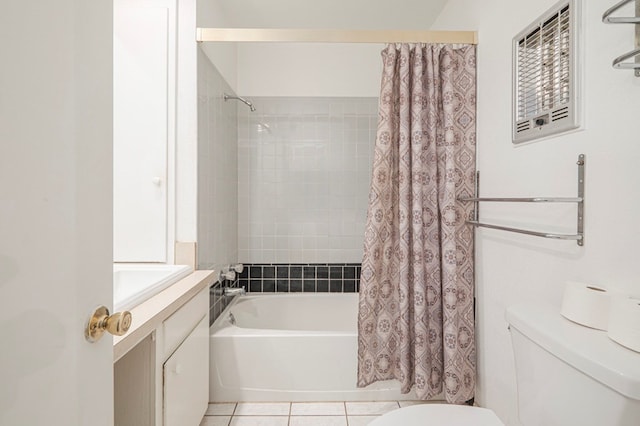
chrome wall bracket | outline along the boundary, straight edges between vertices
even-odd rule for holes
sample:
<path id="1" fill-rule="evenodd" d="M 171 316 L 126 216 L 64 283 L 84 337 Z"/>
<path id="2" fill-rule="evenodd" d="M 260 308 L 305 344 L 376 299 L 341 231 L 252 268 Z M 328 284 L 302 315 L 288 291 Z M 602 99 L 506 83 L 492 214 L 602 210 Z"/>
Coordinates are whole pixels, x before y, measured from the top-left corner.
<path id="1" fill-rule="evenodd" d="M 458 198 L 458 201 L 465 202 L 474 202 L 475 206 L 473 219 L 465 222 L 476 227 L 481 227 L 506 231 L 552 239 L 567 240 L 575 240 L 578 246 L 584 246 L 584 212 L 585 190 L 585 172 L 586 158 L 584 154 L 580 154 L 576 163 L 578 167 L 578 180 L 577 197 L 528 197 L 514 198 L 492 197 L 479 197 L 479 174 L 477 175 L 475 188 L 476 192 L 475 197 L 464 197 Z M 479 217 L 479 202 L 515 202 L 538 203 L 577 203 L 577 225 L 575 234 L 563 234 L 533 231 L 480 222 Z"/>
<path id="2" fill-rule="evenodd" d="M 581 200 L 577 202 L 577 233 L 581 238 L 576 242 L 580 246 L 584 246 L 584 211 L 585 189 L 585 165 L 586 159 L 584 154 L 580 154 L 577 161 L 578 171 L 578 198 Z"/>
<path id="3" fill-rule="evenodd" d="M 623 69 L 634 69 L 635 75 L 636 77 L 640 77 L 640 0 L 622 0 L 603 13 L 602 20 L 604 23 L 617 24 L 631 24 L 635 25 L 635 49 L 621 55 L 614 59 L 612 65 L 614 68 Z M 612 15 L 624 6 L 631 2 L 635 2 L 635 16 L 629 17 L 613 17 Z M 633 59 L 633 62 L 626 62 L 630 59 Z"/>

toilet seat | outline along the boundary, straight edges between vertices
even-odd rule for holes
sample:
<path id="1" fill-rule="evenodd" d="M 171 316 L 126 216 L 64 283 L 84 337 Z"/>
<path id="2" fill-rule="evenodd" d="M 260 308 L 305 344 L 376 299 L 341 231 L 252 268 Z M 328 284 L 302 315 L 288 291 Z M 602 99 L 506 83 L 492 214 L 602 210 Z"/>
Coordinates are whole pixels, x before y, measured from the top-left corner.
<path id="1" fill-rule="evenodd" d="M 484 408 L 458 405 L 438 404 L 421 404 L 402 408 L 389 412 L 369 423 L 369 426 L 423 426 L 427 425 L 432 426 L 505 426 L 492 411 Z"/>

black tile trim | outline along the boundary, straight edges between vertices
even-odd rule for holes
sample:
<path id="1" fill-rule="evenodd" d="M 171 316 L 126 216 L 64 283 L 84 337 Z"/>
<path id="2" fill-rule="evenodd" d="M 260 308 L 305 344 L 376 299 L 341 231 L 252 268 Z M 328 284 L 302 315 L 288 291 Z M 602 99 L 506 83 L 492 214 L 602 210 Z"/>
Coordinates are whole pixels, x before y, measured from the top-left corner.
<path id="1" fill-rule="evenodd" d="M 311 293 L 342 292 L 351 293 L 358 292 L 360 284 L 361 264 L 357 263 L 322 263 L 288 264 L 277 263 L 261 264 L 250 264 L 244 263 L 247 273 L 240 276 L 238 282 L 238 286 L 243 287 L 250 293 L 274 292 L 278 293 L 297 292 Z"/>
<path id="2" fill-rule="evenodd" d="M 235 296 L 225 296 L 223 293 L 223 288 L 226 287 L 235 288 L 244 286 L 247 290 L 248 285 L 242 283 L 247 281 L 247 279 L 240 278 L 233 281 L 225 281 L 221 283 L 217 280 L 210 288 L 210 304 L 209 313 L 210 311 L 209 325 L 213 324 L 213 323 L 230 303 Z M 259 281 L 258 282 L 261 286 L 263 282 Z"/>

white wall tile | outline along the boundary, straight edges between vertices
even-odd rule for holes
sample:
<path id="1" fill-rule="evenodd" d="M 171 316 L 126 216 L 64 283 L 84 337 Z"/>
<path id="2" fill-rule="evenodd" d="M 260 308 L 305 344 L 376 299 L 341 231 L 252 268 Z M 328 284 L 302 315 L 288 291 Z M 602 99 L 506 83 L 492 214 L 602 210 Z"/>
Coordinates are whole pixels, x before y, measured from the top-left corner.
<path id="1" fill-rule="evenodd" d="M 218 268 L 223 265 L 236 262 L 238 258 L 238 220 L 245 217 L 244 212 L 247 208 L 248 199 L 244 196 L 241 203 L 238 197 L 238 183 L 243 180 L 245 188 L 248 184 L 248 176 L 238 176 L 238 155 L 245 152 L 244 148 L 239 150 L 238 145 L 238 113 L 237 106 L 223 101 L 223 93 L 234 93 L 230 87 L 203 52 L 199 50 L 198 57 L 198 94 L 199 98 L 198 131 L 198 268 Z M 247 245 L 247 236 L 243 235 L 243 246 Z M 245 155 L 242 161 L 248 161 Z M 244 165 L 241 170 L 247 170 Z"/>
<path id="2" fill-rule="evenodd" d="M 266 262 L 361 262 L 364 229 L 377 120 L 377 98 L 252 98 L 258 109 L 246 119 L 240 117 L 238 134 L 247 138 L 240 142 L 238 168 L 239 186 L 242 190 L 239 202 L 240 213 L 238 226 L 248 230 L 239 233 L 239 249 L 247 258 L 239 261 L 259 258 Z M 331 240 L 330 236 L 351 237 Z M 255 243 L 260 236 L 261 246 Z"/>
<path id="3" fill-rule="evenodd" d="M 287 250 L 276 250 L 275 260 L 274 258 L 273 262 L 282 263 L 291 263 L 290 256 Z"/>

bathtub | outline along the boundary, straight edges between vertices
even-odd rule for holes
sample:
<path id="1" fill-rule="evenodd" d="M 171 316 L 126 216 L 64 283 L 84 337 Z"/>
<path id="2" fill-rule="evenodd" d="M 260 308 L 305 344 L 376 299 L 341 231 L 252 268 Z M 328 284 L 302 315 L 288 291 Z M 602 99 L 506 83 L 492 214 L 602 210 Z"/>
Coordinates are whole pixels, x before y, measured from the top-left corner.
<path id="1" fill-rule="evenodd" d="M 415 393 L 401 394 L 399 383 L 395 381 L 378 382 L 365 388 L 356 388 L 357 364 L 357 319 L 358 295 L 341 293 L 327 294 L 286 294 L 237 296 L 210 327 L 210 401 L 215 402 L 240 401 L 346 401 L 407 400 L 416 399 Z"/>
<path id="2" fill-rule="evenodd" d="M 114 312 L 131 309 L 141 303 L 188 275 L 192 273 L 192 267 L 184 265 L 146 264 L 120 264 L 116 263 L 114 266 L 113 300 Z"/>

